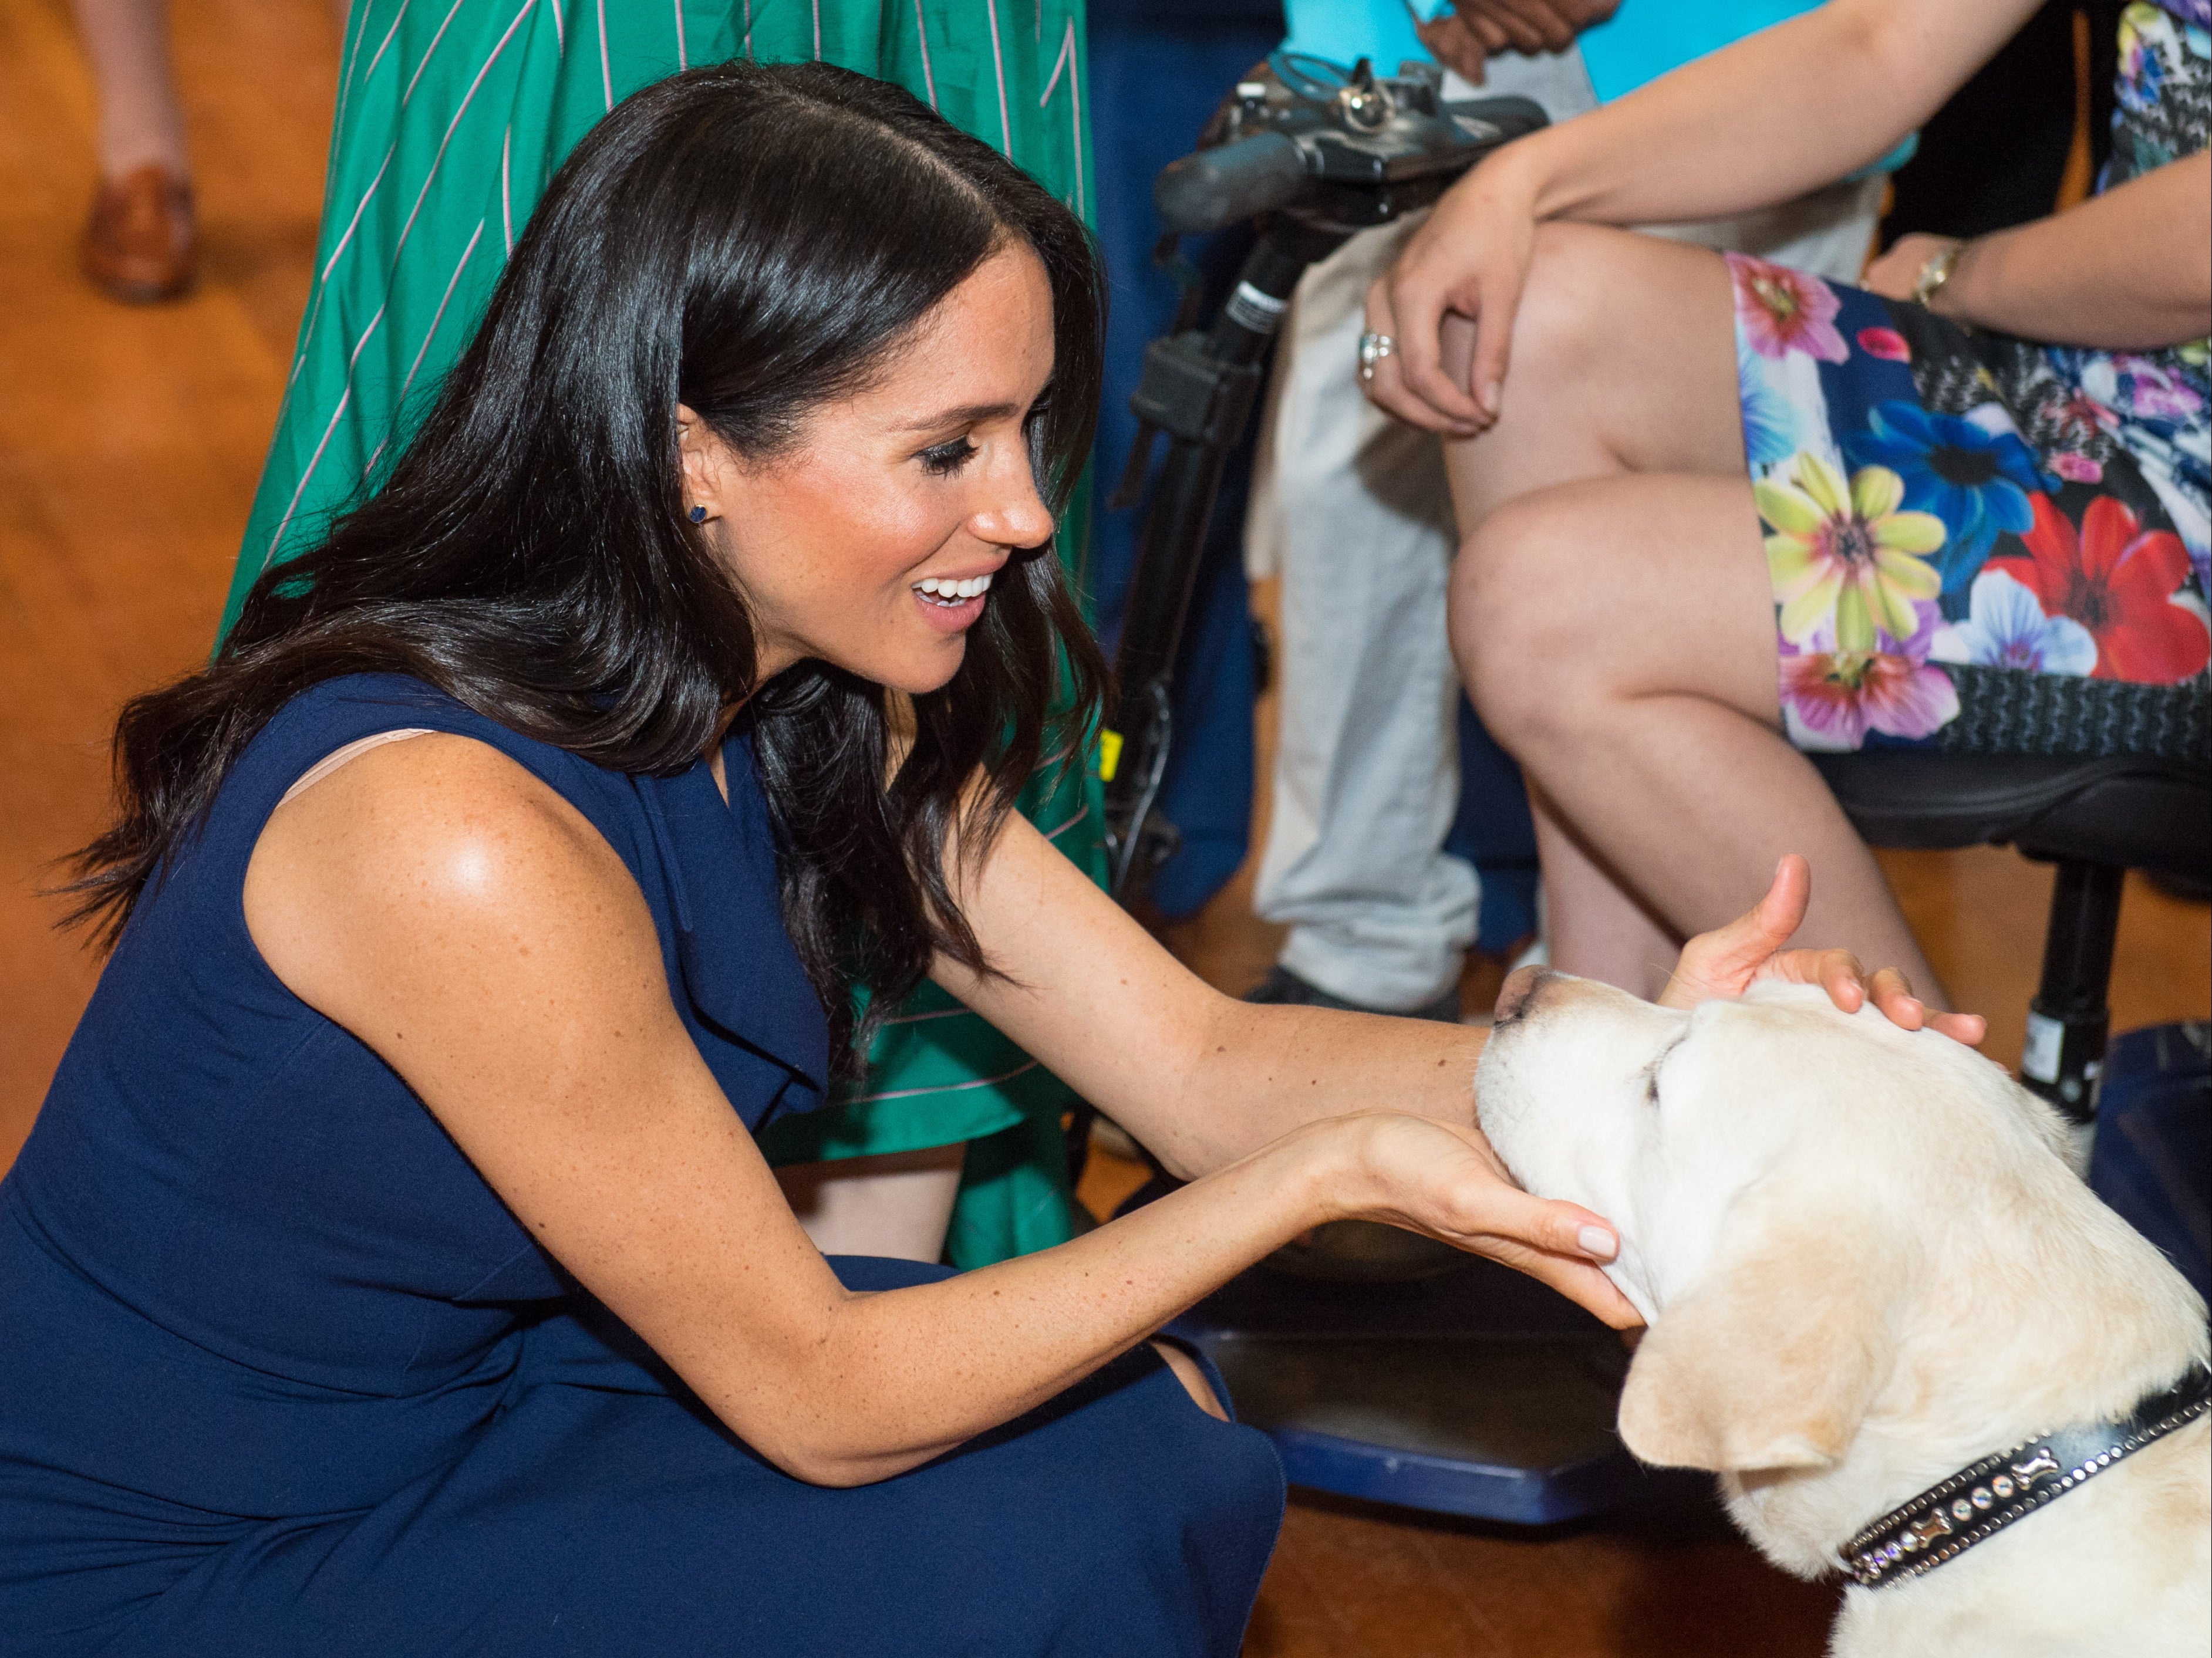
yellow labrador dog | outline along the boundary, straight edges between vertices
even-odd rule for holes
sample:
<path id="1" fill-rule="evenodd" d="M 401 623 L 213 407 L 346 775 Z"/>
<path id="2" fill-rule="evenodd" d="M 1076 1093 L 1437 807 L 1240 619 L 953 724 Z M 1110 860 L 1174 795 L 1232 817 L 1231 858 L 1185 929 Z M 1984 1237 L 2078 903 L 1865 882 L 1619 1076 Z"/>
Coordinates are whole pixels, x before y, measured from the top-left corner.
<path id="1" fill-rule="evenodd" d="M 1617 1224 L 1622 1248 L 1610 1274 L 1650 1323 L 1629 1371 L 1618 1416 L 1625 1442 L 1646 1462 L 1717 1470 L 1732 1517 L 1771 1560 L 1802 1576 L 1843 1571 L 1853 1579 L 1832 1640 L 1837 1657 L 2203 1658 L 2212 1649 L 2212 1448 L 2205 1411 L 2206 1304 L 2158 1252 L 2094 1196 L 2062 1159 L 2058 1116 L 1972 1050 L 1930 1032 L 1905 1033 L 1870 1010 L 1844 1016 L 1817 989 L 1777 987 L 1681 1013 L 1589 981 L 1527 969 L 1509 981 L 1477 1078 L 1482 1127 L 1516 1176 L 1538 1194 L 1583 1203 Z"/>

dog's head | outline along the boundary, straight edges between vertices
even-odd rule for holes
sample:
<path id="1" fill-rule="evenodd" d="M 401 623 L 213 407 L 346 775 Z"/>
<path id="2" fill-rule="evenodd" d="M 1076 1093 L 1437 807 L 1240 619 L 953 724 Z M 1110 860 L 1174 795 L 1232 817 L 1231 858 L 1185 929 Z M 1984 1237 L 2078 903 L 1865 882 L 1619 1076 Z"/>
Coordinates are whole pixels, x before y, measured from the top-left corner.
<path id="1" fill-rule="evenodd" d="M 1515 1175 L 1534 1193 L 1582 1203 L 1613 1221 L 1623 1243 L 1611 1276 L 1652 1324 L 1635 1357 L 1621 1400 L 1619 1426 L 1630 1449 L 1650 1463 L 1734 1471 L 1820 1468 L 1844 1456 L 1886 1382 L 1926 1293 L 1948 1294 L 1977 1206 L 2028 1205 L 2076 1182 L 2058 1158 L 2065 1133 L 2057 1115 L 1975 1053 L 1933 1032 L 1905 1033 L 1870 1009 L 1845 1016 L 1818 989 L 1776 987 L 1686 1012 L 1659 1008 L 1603 985 L 1542 972 L 1510 981 L 1476 1080 L 1482 1127 Z"/>

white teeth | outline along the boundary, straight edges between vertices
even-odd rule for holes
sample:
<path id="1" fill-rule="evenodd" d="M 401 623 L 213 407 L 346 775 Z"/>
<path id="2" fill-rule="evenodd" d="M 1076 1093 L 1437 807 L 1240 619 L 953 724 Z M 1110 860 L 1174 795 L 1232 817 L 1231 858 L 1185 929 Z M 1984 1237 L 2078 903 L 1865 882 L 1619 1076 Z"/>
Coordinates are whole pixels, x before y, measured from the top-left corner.
<path id="1" fill-rule="evenodd" d="M 915 590 L 935 602 L 948 604 L 957 604 L 980 596 L 989 590 L 993 578 L 989 574 L 961 580 L 927 578 L 915 584 Z"/>

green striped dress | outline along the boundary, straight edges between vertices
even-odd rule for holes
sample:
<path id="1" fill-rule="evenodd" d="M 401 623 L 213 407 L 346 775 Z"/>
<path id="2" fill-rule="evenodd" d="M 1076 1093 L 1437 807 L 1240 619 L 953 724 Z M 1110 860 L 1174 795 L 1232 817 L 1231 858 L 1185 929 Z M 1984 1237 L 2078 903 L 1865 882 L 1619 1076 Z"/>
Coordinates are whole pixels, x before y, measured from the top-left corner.
<path id="1" fill-rule="evenodd" d="M 581 135 L 629 93 L 689 65 L 749 57 L 763 61 L 825 60 L 902 85 L 963 128 L 998 146 L 1088 219 L 1091 175 L 1085 108 L 1083 0 L 354 0 L 347 27 L 315 272 L 283 405 L 246 533 L 223 627 L 264 568 L 311 547 L 335 513 L 359 499 L 397 450 L 470 332 L 546 182 Z M 1069 1235 L 1060 1126 L 1066 1088 L 978 1017 L 931 986 L 900 1008 L 872 1051 L 866 1082 L 827 1109 L 789 1122 L 763 1142 L 772 1162 L 791 1163 L 970 1143 L 947 1248 L 953 1264 L 968 1267 L 1054 1244 Z M 1022 810 L 1096 879 L 1103 879 L 1097 782 L 1091 775 L 1040 779 L 1023 796 Z M 1082 545 L 1079 522 L 1063 525 L 1062 546 Z"/>

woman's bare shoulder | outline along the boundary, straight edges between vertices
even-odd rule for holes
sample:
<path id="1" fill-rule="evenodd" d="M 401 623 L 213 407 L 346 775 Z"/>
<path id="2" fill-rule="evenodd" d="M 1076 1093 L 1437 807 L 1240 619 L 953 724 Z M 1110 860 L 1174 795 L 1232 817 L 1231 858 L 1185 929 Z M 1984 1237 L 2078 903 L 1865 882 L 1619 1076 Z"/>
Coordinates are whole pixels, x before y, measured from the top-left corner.
<path id="1" fill-rule="evenodd" d="M 268 964 L 293 992 L 328 1013 L 366 963 L 379 963 L 404 977 L 407 961 L 434 960 L 475 937 L 591 947 L 576 932 L 653 936 L 652 920 L 627 866 L 580 811 L 527 768 L 487 743 L 457 734 L 428 732 L 364 750 L 278 806 L 263 829 L 247 868 L 243 901 L 248 929 Z"/>

